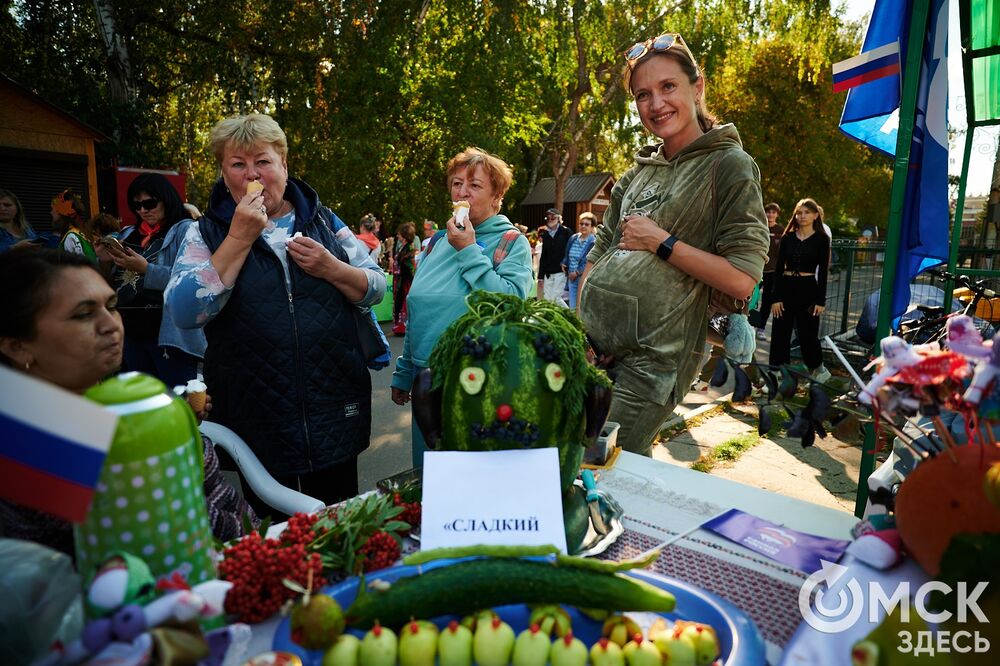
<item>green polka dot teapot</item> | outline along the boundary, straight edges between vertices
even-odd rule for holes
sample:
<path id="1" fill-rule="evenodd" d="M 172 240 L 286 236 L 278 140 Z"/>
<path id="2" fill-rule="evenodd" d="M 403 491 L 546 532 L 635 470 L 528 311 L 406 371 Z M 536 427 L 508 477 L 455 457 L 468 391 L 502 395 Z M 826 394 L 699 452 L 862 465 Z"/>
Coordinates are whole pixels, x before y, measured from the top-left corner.
<path id="1" fill-rule="evenodd" d="M 120 416 L 115 437 L 103 467 L 90 509 L 84 522 L 75 527 L 75 546 L 79 571 L 89 571 L 115 552 L 128 552 L 143 560 L 157 579 L 173 577 L 176 572 L 192 585 L 215 578 L 212 537 L 203 489 L 204 472 L 202 443 L 194 415 L 184 400 L 169 393 L 163 383 L 151 376 L 133 372 L 118 375 L 89 390 L 85 396 Z"/>
<path id="2" fill-rule="evenodd" d="M 559 453 L 561 486 L 568 549 L 573 552 L 584 538 L 589 519 L 584 493 L 574 485 L 586 447 L 595 441 L 607 417 L 611 395 L 610 382 L 605 374 L 586 361 L 586 339 L 581 322 L 571 310 L 543 300 L 526 300 L 510 295 L 477 291 L 467 297 L 468 312 L 452 323 L 439 339 L 429 361 L 430 368 L 419 373 L 412 388 L 414 416 L 429 448 L 448 450 L 492 450 L 557 447 Z"/>

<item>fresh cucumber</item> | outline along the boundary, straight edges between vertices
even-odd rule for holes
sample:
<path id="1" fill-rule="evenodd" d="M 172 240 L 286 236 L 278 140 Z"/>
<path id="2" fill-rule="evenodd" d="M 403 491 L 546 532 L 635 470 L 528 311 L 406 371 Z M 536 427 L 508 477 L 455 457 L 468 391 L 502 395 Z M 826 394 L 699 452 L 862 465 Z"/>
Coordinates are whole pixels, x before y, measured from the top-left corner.
<path id="1" fill-rule="evenodd" d="M 647 583 L 617 573 L 559 566 L 551 562 L 504 558 L 486 558 L 460 562 L 451 566 L 437 568 L 422 574 L 399 579 L 385 588 L 367 589 L 362 580 L 357 598 L 345 613 L 349 625 L 364 629 L 371 627 L 376 620 L 387 627 L 399 627 L 412 618 L 430 618 L 447 614 L 466 615 L 485 608 L 518 603 L 535 604 L 559 604 L 614 611 L 638 611 L 671 612 L 676 604 L 672 594 Z"/>
<path id="2" fill-rule="evenodd" d="M 447 547 L 429 550 L 418 551 L 403 558 L 403 565 L 418 565 L 441 559 L 453 559 L 478 556 L 504 558 L 540 557 L 559 554 L 559 548 L 553 545 L 528 546 L 520 545 L 473 545 L 467 546 Z"/>

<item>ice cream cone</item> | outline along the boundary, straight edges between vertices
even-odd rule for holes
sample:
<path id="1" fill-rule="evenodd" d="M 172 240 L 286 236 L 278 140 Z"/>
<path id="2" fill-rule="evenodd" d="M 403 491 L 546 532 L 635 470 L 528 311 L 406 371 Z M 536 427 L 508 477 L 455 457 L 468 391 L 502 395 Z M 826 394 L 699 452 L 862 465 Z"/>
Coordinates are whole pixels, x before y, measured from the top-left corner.
<path id="1" fill-rule="evenodd" d="M 187 393 L 186 398 L 193 411 L 197 413 L 203 411 L 206 405 L 207 395 L 206 391 L 195 392 Z"/>
<path id="2" fill-rule="evenodd" d="M 204 411 L 207 399 L 207 387 L 203 381 L 199 379 L 190 380 L 185 387 L 185 397 L 194 412 L 198 413 Z"/>

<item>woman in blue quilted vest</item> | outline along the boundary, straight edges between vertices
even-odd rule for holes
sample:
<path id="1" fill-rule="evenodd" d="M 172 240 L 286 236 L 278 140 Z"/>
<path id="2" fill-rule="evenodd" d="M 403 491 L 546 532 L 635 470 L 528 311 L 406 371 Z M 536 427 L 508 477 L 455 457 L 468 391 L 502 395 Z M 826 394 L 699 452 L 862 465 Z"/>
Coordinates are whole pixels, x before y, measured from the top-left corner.
<path id="1" fill-rule="evenodd" d="M 318 194 L 306 182 L 288 177 L 286 136 L 274 120 L 266 115 L 253 114 L 225 119 L 212 129 L 210 141 L 221 170 L 204 216 L 188 229 L 165 294 L 165 307 L 180 328 L 204 327 L 208 344 L 203 375 L 213 398 L 212 420 L 231 428 L 245 440 L 278 482 L 330 503 L 358 494 L 357 456 L 370 445 L 371 381 L 358 330 L 356 310 L 378 304 L 386 292 L 386 276 L 340 219 L 321 204 Z M 261 515 L 272 512 L 248 492 L 250 503 Z"/>

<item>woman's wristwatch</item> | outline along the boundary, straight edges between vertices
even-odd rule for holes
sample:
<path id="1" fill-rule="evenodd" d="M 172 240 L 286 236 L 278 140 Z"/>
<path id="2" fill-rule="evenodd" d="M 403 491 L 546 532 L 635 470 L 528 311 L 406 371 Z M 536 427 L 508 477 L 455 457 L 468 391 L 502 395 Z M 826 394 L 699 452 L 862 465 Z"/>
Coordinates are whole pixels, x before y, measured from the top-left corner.
<path id="1" fill-rule="evenodd" d="M 674 246 L 678 240 L 676 236 L 671 235 L 663 241 L 660 244 L 657 248 L 656 253 L 663 261 L 668 261 Z"/>

